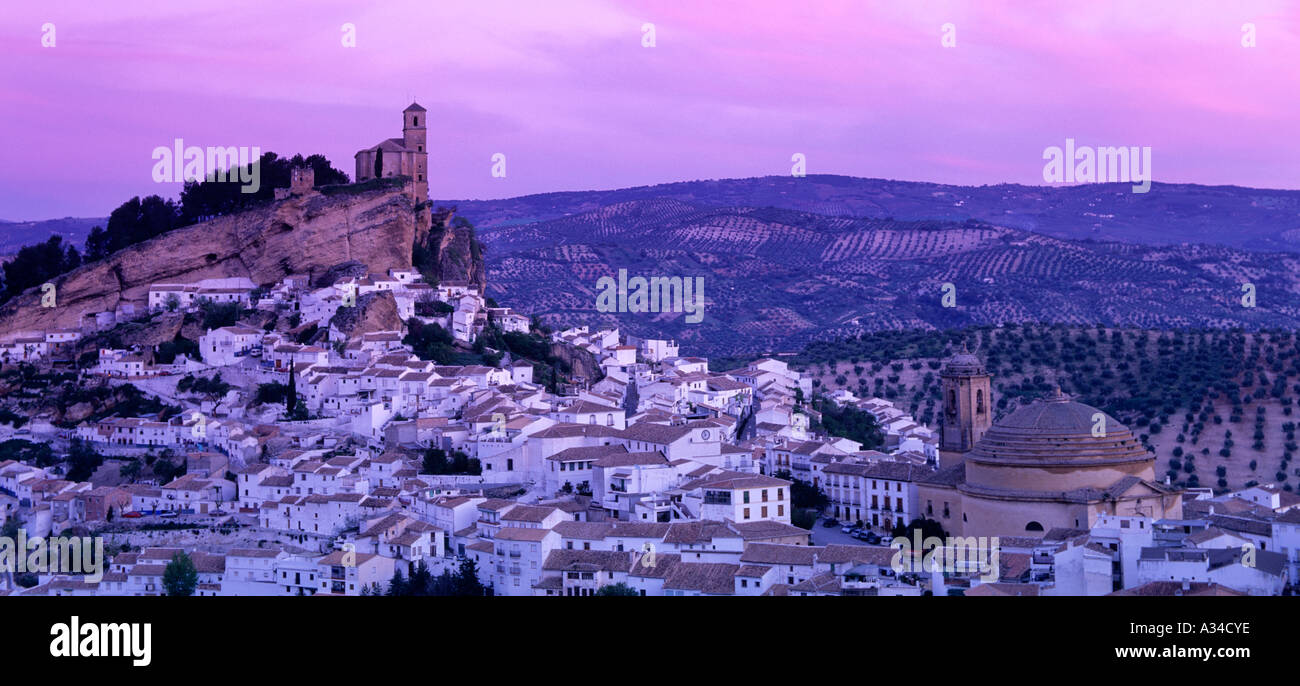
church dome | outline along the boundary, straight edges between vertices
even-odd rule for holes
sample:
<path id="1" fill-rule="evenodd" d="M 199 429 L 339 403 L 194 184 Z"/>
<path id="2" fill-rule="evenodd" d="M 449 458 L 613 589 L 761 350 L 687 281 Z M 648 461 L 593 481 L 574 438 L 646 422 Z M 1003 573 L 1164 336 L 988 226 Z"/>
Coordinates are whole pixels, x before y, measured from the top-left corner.
<path id="1" fill-rule="evenodd" d="M 1032 403 L 995 422 L 975 447 L 972 456 L 984 462 L 1017 463 L 1068 463 L 1076 465 L 1081 463 L 1100 464 L 1152 459 L 1135 435 L 1123 424 L 1095 407 L 1073 401 L 1058 389 L 1053 396 Z"/>
<path id="2" fill-rule="evenodd" d="M 994 427 L 1017 433 L 1058 434 L 1072 435 L 1087 434 L 1091 437 L 1094 427 L 1102 428 L 1107 435 L 1129 430 L 1112 417 L 1094 407 L 1071 400 L 1057 389 L 1054 395 L 1021 408 L 995 423 Z"/>

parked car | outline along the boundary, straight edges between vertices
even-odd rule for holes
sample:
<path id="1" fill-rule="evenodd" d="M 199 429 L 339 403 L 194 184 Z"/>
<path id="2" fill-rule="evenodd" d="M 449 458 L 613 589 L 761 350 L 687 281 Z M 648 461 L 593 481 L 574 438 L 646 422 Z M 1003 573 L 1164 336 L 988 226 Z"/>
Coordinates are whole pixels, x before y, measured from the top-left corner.
<path id="1" fill-rule="evenodd" d="M 842 526 L 841 529 L 842 533 L 849 534 L 850 534 L 853 528 L 851 525 L 847 525 Z"/>
<path id="2" fill-rule="evenodd" d="M 228 514 L 227 512 L 221 509 L 217 509 L 209 513 L 213 516 L 224 516 Z"/>
<path id="3" fill-rule="evenodd" d="M 834 518 L 826 518 L 823 523 L 823 527 L 828 528 L 832 528 L 838 525 L 840 523 Z"/>
<path id="4" fill-rule="evenodd" d="M 879 544 L 881 545 L 888 546 L 892 541 L 894 537 L 886 535 L 879 538 Z"/>
<path id="5" fill-rule="evenodd" d="M 869 532 L 859 530 L 851 535 L 856 539 L 867 542 L 870 542 L 870 538 L 874 535 Z"/>
<path id="6" fill-rule="evenodd" d="M 869 545 L 877 545 L 881 543 L 881 537 L 873 532 L 865 532 L 865 535 L 862 540 L 866 541 Z"/>
<path id="7" fill-rule="evenodd" d="M 121 515 L 125 518 L 139 518 L 143 517 L 142 513 L 132 511 L 134 512 L 128 512 Z"/>
<path id="8" fill-rule="evenodd" d="M 167 518 L 174 518 L 178 516 L 178 513 L 174 511 L 167 511 L 159 514 L 160 517 Z"/>

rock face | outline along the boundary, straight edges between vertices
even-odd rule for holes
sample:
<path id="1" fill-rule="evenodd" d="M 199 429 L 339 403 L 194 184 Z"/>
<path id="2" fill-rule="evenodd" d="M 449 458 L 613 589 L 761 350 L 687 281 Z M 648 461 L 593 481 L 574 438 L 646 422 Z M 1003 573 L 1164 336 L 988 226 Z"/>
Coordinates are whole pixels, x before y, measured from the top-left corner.
<path id="1" fill-rule="evenodd" d="M 461 281 L 478 288 L 480 293 L 485 293 L 486 273 L 482 255 L 482 244 L 478 241 L 472 226 L 454 220 L 455 208 L 431 213 L 428 231 L 417 238 L 430 254 L 431 265 L 427 269 L 439 283 Z"/>
<path id="2" fill-rule="evenodd" d="M 319 276 L 313 279 L 312 284 L 313 288 L 322 288 L 332 285 L 341 279 L 352 278 L 364 278 L 369 271 L 365 265 L 353 259 L 349 261 L 332 266 Z"/>
<path id="3" fill-rule="evenodd" d="M 388 290 L 361 295 L 357 300 L 356 305 L 351 307 L 341 307 L 329 323 L 351 338 L 379 331 L 401 331 L 405 327 L 399 316 L 395 298 Z"/>
<path id="4" fill-rule="evenodd" d="M 82 267 L 55 280 L 55 307 L 42 307 L 39 287 L 21 294 L 0 308 L 0 334 L 82 326 L 85 318 L 132 303 L 138 313 L 147 307 L 148 287 L 154 283 L 191 282 L 206 278 L 247 277 L 259 285 L 270 285 L 290 274 L 323 275 L 330 267 L 349 261 L 359 262 L 375 273 L 411 267 L 412 247 L 417 235 L 425 232 L 427 212 L 419 213 L 400 189 L 324 195 L 318 192 L 290 197 L 253 210 L 178 229 L 116 253 L 105 259 Z"/>
<path id="5" fill-rule="evenodd" d="M 586 379 L 590 383 L 595 383 L 603 378 L 604 374 L 595 355 L 584 349 L 576 347 L 566 343 L 552 342 L 549 350 L 550 354 L 567 364 L 572 375 Z"/>

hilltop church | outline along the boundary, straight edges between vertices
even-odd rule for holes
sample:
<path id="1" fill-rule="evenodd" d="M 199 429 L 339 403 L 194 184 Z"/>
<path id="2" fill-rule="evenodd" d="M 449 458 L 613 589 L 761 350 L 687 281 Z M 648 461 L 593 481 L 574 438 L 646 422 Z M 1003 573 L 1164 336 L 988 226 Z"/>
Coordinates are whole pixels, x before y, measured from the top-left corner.
<path id="1" fill-rule="evenodd" d="M 355 155 L 355 180 L 359 182 L 375 178 L 407 176 L 411 179 L 407 192 L 416 205 L 428 201 L 428 166 L 426 109 L 414 102 L 403 111 L 403 137 L 385 140 L 372 147 L 358 151 Z"/>
<path id="2" fill-rule="evenodd" d="M 994 422 L 991 377 L 977 357 L 964 349 L 947 361 L 941 371 L 942 405 L 940 471 L 918 482 L 918 502 L 922 515 L 939 522 L 949 534 L 959 536 L 1039 535 L 1054 528 L 1090 528 L 1101 514 L 1176 519 L 1182 517 L 1182 493 L 1155 481 L 1154 458 L 1127 427 L 1096 408 L 1072 400 L 1057 389 L 1052 396 L 1033 402 Z"/>

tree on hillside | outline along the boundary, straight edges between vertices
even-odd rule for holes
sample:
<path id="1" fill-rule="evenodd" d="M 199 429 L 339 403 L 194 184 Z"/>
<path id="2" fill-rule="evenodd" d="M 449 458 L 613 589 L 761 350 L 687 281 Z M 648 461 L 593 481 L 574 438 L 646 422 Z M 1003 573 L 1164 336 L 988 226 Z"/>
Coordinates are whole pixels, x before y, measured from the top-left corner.
<path id="1" fill-rule="evenodd" d="M 813 509 L 819 512 L 823 510 L 828 506 L 830 501 L 828 497 L 820 487 L 794 478 L 788 470 L 780 470 L 773 474 L 775 478 L 786 480 L 792 483 L 790 490 L 792 507 L 798 509 Z"/>
<path id="2" fill-rule="evenodd" d="M 285 394 L 286 412 L 287 416 L 294 417 L 297 400 L 296 385 L 296 373 L 295 369 L 296 365 L 290 360 L 289 381 Z"/>
<path id="3" fill-rule="evenodd" d="M 914 538 L 913 532 L 919 530 L 922 541 L 928 538 L 933 537 L 943 539 L 947 539 L 947 534 L 940 523 L 934 520 L 926 518 L 917 518 L 905 526 L 897 526 L 891 531 L 891 535 L 895 537 L 901 537 Z"/>
<path id="4" fill-rule="evenodd" d="M 400 571 L 395 569 L 394 573 L 390 580 L 386 593 L 387 596 L 403 596 L 408 595 L 409 588 Z"/>
<path id="5" fill-rule="evenodd" d="M 0 301 L 5 301 L 28 289 L 52 281 L 56 277 L 81 265 L 82 261 L 80 255 L 73 246 L 63 244 L 61 236 L 52 235 L 45 242 L 20 248 L 17 255 L 11 260 L 3 265 L 4 290 L 0 297 Z"/>
<path id="6" fill-rule="evenodd" d="M 608 584 L 600 587 L 595 593 L 596 596 L 629 597 L 640 597 L 640 592 L 623 582 L 619 582 L 614 584 Z"/>
<path id="7" fill-rule="evenodd" d="M 164 569 L 163 582 L 167 596 L 191 596 L 196 589 L 198 577 L 196 568 L 189 555 L 182 551 L 177 551 Z"/>
<path id="8" fill-rule="evenodd" d="M 87 442 L 79 438 L 73 438 L 70 443 L 68 456 L 69 468 L 66 476 L 68 480 L 77 482 L 88 481 L 104 460 Z"/>
<path id="9" fill-rule="evenodd" d="M 179 209 L 175 202 L 152 194 L 144 198 L 134 197 L 112 211 L 105 229 L 93 228 L 86 242 L 86 262 L 101 260 L 114 252 L 157 236 L 184 225 Z"/>
<path id="10" fill-rule="evenodd" d="M 840 407 L 830 400 L 821 400 L 816 408 L 821 414 L 820 424 L 816 428 L 820 428 L 830 435 L 844 437 L 861 443 L 864 450 L 875 449 L 884 443 L 883 433 L 875 419 L 871 414 L 848 405 Z"/>
<path id="11" fill-rule="evenodd" d="M 456 584 L 457 594 L 463 596 L 482 596 L 484 593 L 484 588 L 477 576 L 477 566 L 472 557 L 466 557 L 461 563 L 456 579 Z"/>
<path id="12" fill-rule="evenodd" d="M 272 201 L 275 189 L 289 187 L 293 168 L 303 166 L 310 167 L 314 173 L 315 184 L 319 186 L 348 183 L 349 179 L 346 173 L 333 167 L 324 155 L 316 154 L 304 157 L 300 154 L 286 159 L 268 151 L 252 164 L 257 164 L 258 189 L 251 193 L 244 192 L 246 185 L 237 174 L 227 174 L 224 181 L 217 180 L 214 170 L 208 170 L 210 175 L 201 182 L 191 181 L 186 183 L 181 193 L 180 212 L 184 224 L 192 224 L 218 216 L 238 212 Z M 245 178 L 252 178 L 252 165 L 243 167 Z"/>
<path id="13" fill-rule="evenodd" d="M 630 417 L 636 414 L 639 407 L 639 392 L 634 378 L 631 383 L 627 384 L 627 389 L 624 400 L 623 407 L 625 413 L 625 417 Z"/>

